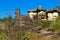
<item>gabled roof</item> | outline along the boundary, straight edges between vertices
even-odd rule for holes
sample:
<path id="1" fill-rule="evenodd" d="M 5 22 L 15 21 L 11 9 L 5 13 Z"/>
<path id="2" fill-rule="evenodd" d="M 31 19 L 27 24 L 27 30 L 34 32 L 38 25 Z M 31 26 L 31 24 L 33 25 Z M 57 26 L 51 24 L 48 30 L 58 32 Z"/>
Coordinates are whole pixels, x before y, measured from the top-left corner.
<path id="1" fill-rule="evenodd" d="M 45 11 L 46 13 L 46 10 L 44 9 L 37 9 L 33 10 L 28 10 L 28 12 L 36 12 Z"/>
<path id="2" fill-rule="evenodd" d="M 49 13 L 58 12 L 59 14 L 60 11 L 57 9 L 51 9 L 53 10 L 49 10 L 45 13 Z"/>
<path id="3" fill-rule="evenodd" d="M 28 10 L 28 12 L 36 12 L 36 10 Z"/>
<path id="4" fill-rule="evenodd" d="M 46 10 L 44 8 L 43 10 L 41 6 L 38 6 L 38 8 L 33 10 L 28 10 L 28 12 L 36 12 L 45 11 L 46 13 Z"/>

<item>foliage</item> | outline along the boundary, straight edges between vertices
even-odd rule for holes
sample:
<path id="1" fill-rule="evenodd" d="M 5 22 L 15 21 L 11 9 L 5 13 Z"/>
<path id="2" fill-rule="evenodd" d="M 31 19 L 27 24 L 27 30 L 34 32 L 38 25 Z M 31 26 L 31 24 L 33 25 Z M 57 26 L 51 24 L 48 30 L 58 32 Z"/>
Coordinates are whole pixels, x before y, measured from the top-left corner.
<path id="1" fill-rule="evenodd" d="M 7 16 L 9 17 L 5 17 L 1 19 L 0 20 L 0 21 L 4 23 L 9 22 L 11 25 L 13 21 L 13 20 L 11 16 Z"/>
<path id="2" fill-rule="evenodd" d="M 7 18 L 5 17 L 1 19 L 2 22 L 6 22 L 7 20 Z"/>
<path id="3" fill-rule="evenodd" d="M 0 40 L 8 40 L 4 37 L 6 36 L 3 36 L 0 32 Z"/>
<path id="4" fill-rule="evenodd" d="M 39 26 L 43 26 L 41 27 L 45 28 L 50 26 L 50 22 L 46 20 L 41 20 L 37 23 L 36 23 L 32 25 L 36 27 Z"/>
<path id="5" fill-rule="evenodd" d="M 59 30 L 60 28 L 60 17 L 58 17 L 55 22 L 55 25 L 53 26 L 55 30 Z"/>

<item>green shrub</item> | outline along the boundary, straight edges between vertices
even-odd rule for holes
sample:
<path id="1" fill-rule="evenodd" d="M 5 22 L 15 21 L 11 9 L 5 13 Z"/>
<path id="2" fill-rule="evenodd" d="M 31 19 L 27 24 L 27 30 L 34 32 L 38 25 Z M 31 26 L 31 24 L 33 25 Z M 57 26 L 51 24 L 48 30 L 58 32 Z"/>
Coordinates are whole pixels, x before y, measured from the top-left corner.
<path id="1" fill-rule="evenodd" d="M 38 26 L 43 26 L 43 28 L 49 27 L 50 26 L 50 22 L 46 20 L 45 21 L 41 20 L 38 22 L 33 24 L 33 26 L 37 27 Z"/>
<path id="2" fill-rule="evenodd" d="M 55 22 L 55 25 L 53 26 L 55 30 L 59 30 L 60 28 L 60 17 L 58 17 Z"/>
<path id="3" fill-rule="evenodd" d="M 0 40 L 7 40 L 1 33 L 0 35 Z"/>

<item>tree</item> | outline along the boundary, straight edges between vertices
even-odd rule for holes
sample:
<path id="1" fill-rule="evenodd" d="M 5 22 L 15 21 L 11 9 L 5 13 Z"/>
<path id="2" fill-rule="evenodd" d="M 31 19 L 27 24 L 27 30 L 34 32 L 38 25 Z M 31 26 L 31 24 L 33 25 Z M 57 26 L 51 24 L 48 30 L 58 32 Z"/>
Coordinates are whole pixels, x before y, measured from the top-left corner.
<path id="1" fill-rule="evenodd" d="M 1 19 L 2 22 L 6 22 L 7 20 L 7 18 L 5 17 Z"/>

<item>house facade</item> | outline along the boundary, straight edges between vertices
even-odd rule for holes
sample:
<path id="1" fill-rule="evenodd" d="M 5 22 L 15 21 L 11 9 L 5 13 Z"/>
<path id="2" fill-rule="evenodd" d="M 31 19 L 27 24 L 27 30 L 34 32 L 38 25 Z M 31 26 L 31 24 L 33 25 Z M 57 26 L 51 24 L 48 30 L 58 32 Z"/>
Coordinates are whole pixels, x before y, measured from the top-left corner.
<path id="1" fill-rule="evenodd" d="M 28 10 L 29 16 L 31 20 L 34 20 L 35 17 L 42 20 L 47 20 L 51 21 L 56 19 L 56 17 L 58 17 L 60 12 L 59 11 L 58 9 L 47 10 L 43 9 L 39 6 L 37 9 L 33 10 Z"/>
<path id="2" fill-rule="evenodd" d="M 47 13 L 47 19 L 50 21 L 54 20 L 58 17 L 60 12 L 56 9 L 52 9 L 54 10 L 49 10 L 45 13 Z"/>

